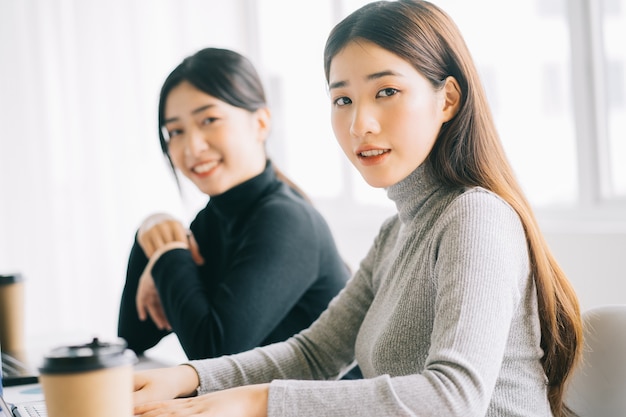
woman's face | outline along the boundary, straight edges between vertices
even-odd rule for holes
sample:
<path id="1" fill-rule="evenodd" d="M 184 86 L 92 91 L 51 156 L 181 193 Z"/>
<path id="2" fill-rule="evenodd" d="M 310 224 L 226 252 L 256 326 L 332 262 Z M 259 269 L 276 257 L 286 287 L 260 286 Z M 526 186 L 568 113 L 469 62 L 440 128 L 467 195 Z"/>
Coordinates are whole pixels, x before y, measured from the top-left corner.
<path id="1" fill-rule="evenodd" d="M 169 137 L 169 153 L 174 166 L 188 178 L 203 192 L 211 196 L 218 195 L 243 182 L 261 173 L 265 167 L 266 159 L 264 145 L 269 129 L 270 115 L 266 108 L 251 112 L 228 104 L 197 89 L 186 81 L 172 89 L 166 99 L 164 113 L 166 137 Z"/>
<path id="2" fill-rule="evenodd" d="M 369 184 L 374 187 L 388 187 L 402 180 L 422 164 L 432 149 L 442 124 L 454 115 L 449 99 L 449 92 L 455 93 L 448 85 L 437 92 L 425 77 L 420 74 L 411 64 L 397 55 L 369 41 L 350 41 L 332 60 L 329 73 L 329 89 L 331 101 L 331 117 L 334 133 L 345 154 Z"/>

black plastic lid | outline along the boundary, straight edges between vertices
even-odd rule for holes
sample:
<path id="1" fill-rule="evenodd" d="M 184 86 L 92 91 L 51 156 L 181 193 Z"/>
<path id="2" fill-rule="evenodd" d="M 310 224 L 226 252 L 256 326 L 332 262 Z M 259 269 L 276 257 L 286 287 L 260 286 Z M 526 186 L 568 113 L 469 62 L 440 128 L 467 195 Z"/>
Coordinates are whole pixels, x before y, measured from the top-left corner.
<path id="1" fill-rule="evenodd" d="M 13 283 L 23 281 L 23 279 L 22 274 L 18 273 L 10 273 L 8 274 L 0 274 L 0 285 L 10 284 Z"/>
<path id="2" fill-rule="evenodd" d="M 57 347 L 51 350 L 44 358 L 43 365 L 39 368 L 40 374 L 62 374 L 96 370 L 134 364 L 137 362 L 137 358 L 133 351 L 126 349 L 127 343 L 122 339 L 117 339 L 113 342 L 102 342 L 98 338 L 94 338 L 90 343 L 82 345 Z"/>

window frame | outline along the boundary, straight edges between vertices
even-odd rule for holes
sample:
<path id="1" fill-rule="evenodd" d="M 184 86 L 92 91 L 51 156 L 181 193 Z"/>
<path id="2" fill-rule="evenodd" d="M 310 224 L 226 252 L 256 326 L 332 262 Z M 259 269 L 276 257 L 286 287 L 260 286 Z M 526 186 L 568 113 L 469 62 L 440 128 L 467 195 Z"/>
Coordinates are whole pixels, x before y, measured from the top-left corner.
<path id="1" fill-rule="evenodd" d="M 567 0 L 566 4 L 570 43 L 574 120 L 576 131 L 577 166 L 578 178 L 578 196 L 576 205 L 567 208 L 555 207 L 541 207 L 536 209 L 539 219 L 550 229 L 586 230 L 622 232 L 626 231 L 626 198 L 614 195 L 610 189 L 611 179 L 609 150 L 607 99 L 607 86 L 605 80 L 605 59 L 602 28 L 602 3 L 594 0 Z"/>

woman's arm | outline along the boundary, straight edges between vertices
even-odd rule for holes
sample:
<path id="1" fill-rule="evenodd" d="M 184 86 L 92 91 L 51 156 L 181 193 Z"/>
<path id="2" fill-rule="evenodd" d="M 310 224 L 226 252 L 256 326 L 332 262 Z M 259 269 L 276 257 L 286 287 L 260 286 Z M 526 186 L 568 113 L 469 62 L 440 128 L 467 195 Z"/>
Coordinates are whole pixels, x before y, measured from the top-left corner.
<path id="1" fill-rule="evenodd" d="M 175 415 L 180 417 L 189 416 L 203 416 L 255 417 L 267 417 L 268 384 L 260 384 L 235 388 L 219 392 L 207 394 L 202 396 L 184 399 L 154 401 L 150 402 L 135 402 L 134 415 L 139 416 L 147 415 L 154 417 Z M 144 392 L 140 391 L 135 393 L 135 398 Z"/>
<path id="2" fill-rule="evenodd" d="M 139 280 L 145 269 L 148 263 L 148 259 L 139 245 L 136 240 L 131 249 L 128 262 L 125 284 L 123 290 L 120 305 L 118 321 L 118 336 L 124 338 L 127 342 L 129 348 L 139 354 L 156 345 L 170 331 L 159 329 L 152 320 L 141 320 L 139 317 L 136 302 L 136 298 Z"/>
<path id="3" fill-rule="evenodd" d="M 283 326 L 291 330 L 278 340 L 283 340 L 305 327 L 322 311 L 324 307 L 316 307 L 315 314 L 307 310 L 307 305 L 292 311 L 299 299 L 310 290 L 316 299 L 309 300 L 313 309 L 315 304 L 326 303 L 340 290 L 347 278 L 347 272 L 339 257 L 334 260 L 336 266 L 331 270 L 321 257 L 329 242 L 318 234 L 324 232 L 306 210 L 295 210 L 289 206 L 273 205 L 258 208 L 244 223 L 232 225 L 234 229 L 223 235 L 223 246 L 230 248 L 216 256 L 202 248 L 207 263 L 201 269 L 193 262 L 187 250 L 172 250 L 162 255 L 153 267 L 152 272 L 166 315 L 183 348 L 190 359 L 213 357 L 244 351 L 260 345 L 274 332 Z M 318 278 L 324 274 L 335 275 L 318 286 Z M 203 242 L 202 229 L 193 230 L 199 243 Z M 205 274 L 213 274 L 211 286 L 207 286 Z M 333 287 L 324 288 L 327 282 L 334 282 Z"/>
<path id="4" fill-rule="evenodd" d="M 180 365 L 174 367 L 136 371 L 134 375 L 134 404 L 141 404 L 158 400 L 170 399 L 195 396 L 197 388 L 199 384 L 199 379 L 197 374 L 193 367 L 186 365 Z"/>
<path id="5" fill-rule="evenodd" d="M 161 254 L 170 249 L 183 247 L 191 250 L 192 256 L 197 264 L 202 264 L 203 260 L 199 252 L 197 244 L 191 233 L 187 231 L 181 223 L 169 215 L 162 213 L 157 213 L 146 218 L 136 234 L 135 239 L 129 258 L 125 284 L 121 301 L 118 322 L 118 335 L 127 340 L 129 347 L 137 353 L 141 353 L 155 345 L 171 330 L 162 308 L 159 296 L 154 284 L 151 274 L 152 265 Z"/>
<path id="6" fill-rule="evenodd" d="M 372 296 L 369 268 L 374 255 L 365 259 L 358 272 L 320 318 L 307 330 L 287 341 L 251 350 L 240 354 L 211 359 L 193 361 L 189 364 L 196 370 L 194 374 L 185 374 L 186 370 L 177 367 L 164 370 L 148 370 L 135 374 L 135 415 L 148 415 L 155 417 L 175 414 L 180 417 L 193 415 L 202 416 L 266 416 L 270 392 L 268 382 L 278 378 L 322 379 L 331 372 L 336 374 L 354 355 L 354 339 Z M 187 395 L 192 388 L 202 395 L 193 398 L 170 400 L 178 397 Z M 172 382 L 183 378 L 182 382 Z"/>
<path id="7" fill-rule="evenodd" d="M 428 352 L 415 348 L 423 340 L 407 339 L 407 323 L 419 321 L 423 315 L 420 299 L 393 285 L 400 276 L 387 277 L 385 297 L 390 296 L 387 306 L 378 305 L 378 314 L 387 314 L 395 309 L 389 286 L 396 288 L 398 300 L 402 300 L 398 318 L 389 322 L 397 332 L 396 340 L 405 340 L 394 345 L 393 354 L 373 341 L 360 342 L 362 351 L 376 368 L 372 371 L 366 368 L 366 379 L 350 381 L 306 381 L 301 369 L 310 370 L 309 379 L 323 379 L 324 373 L 338 363 L 332 355 L 340 357 L 349 349 L 343 342 L 355 343 L 356 334 L 369 305 L 361 312 L 358 299 L 372 297 L 366 290 L 372 291 L 379 284 L 364 285 L 367 281 L 357 274 L 316 323 L 290 340 L 241 354 L 214 360 L 193 362 L 201 381 L 199 393 L 271 380 L 268 401 L 268 415 L 299 416 L 361 416 L 400 415 L 426 416 L 444 414 L 452 416 L 483 415 L 491 402 L 497 377 L 506 378 L 508 394 L 499 393 L 497 409 L 512 410 L 519 408 L 540 415 L 548 411 L 537 350 L 539 340 L 529 333 L 532 322 L 512 329 L 512 319 L 519 325 L 536 307 L 531 298 L 520 301 L 522 291 L 531 295 L 524 233 L 518 218 L 510 208 L 489 196 L 475 195 L 464 199 L 443 217 L 441 227 L 435 231 L 430 264 L 414 257 L 411 249 L 406 246 L 406 265 L 402 278 L 414 281 L 416 271 L 431 270 L 435 275 L 428 278 L 437 281 L 437 292 L 429 296 L 436 302 L 434 327 Z M 419 356 L 428 353 L 423 368 L 416 366 Z M 511 367 L 501 371 L 505 351 Z M 386 374 L 385 369 L 400 369 L 393 374 Z M 507 348 L 510 338 L 517 341 Z"/>
<path id="8" fill-rule="evenodd" d="M 268 382 L 277 378 L 323 378 L 328 369 L 339 369 L 354 356 L 354 339 L 372 296 L 371 284 L 369 280 L 372 255 L 364 260 L 358 272 L 320 318 L 310 329 L 289 340 L 231 356 L 193 361 L 189 364 L 171 368 L 135 372 L 134 414 L 138 416 L 148 415 L 152 417 L 175 415 L 180 417 L 191 416 L 267 416 L 270 391 Z M 179 399 L 197 393 L 203 394 L 190 398 Z M 334 315 L 346 316 L 340 319 Z M 196 369 L 192 374 L 188 369 Z"/>

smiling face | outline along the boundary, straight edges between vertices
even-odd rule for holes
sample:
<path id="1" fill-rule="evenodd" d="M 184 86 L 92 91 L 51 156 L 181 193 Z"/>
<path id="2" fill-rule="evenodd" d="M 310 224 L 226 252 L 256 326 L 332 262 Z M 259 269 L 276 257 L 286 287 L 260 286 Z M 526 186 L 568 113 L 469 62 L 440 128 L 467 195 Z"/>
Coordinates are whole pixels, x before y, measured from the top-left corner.
<path id="1" fill-rule="evenodd" d="M 265 167 L 266 157 L 264 145 L 269 129 L 270 116 L 268 109 L 263 108 L 253 112 L 233 106 L 199 90 L 189 83 L 185 81 L 172 89 L 166 99 L 164 113 L 164 135 L 168 140 L 169 153 L 174 166 L 197 186 L 203 192 L 211 196 L 218 195 L 243 182 L 261 173 Z"/>
<path id="2" fill-rule="evenodd" d="M 367 182 L 374 187 L 388 187 L 402 180 L 422 164 L 432 149 L 442 124 L 454 116 L 458 102 L 456 81 L 449 76 L 443 88 L 437 91 L 411 64 L 395 54 L 369 41 L 359 40 L 349 42 L 331 61 L 329 75 L 329 87 L 332 107 L 331 116 L 333 130 L 342 149 Z"/>

